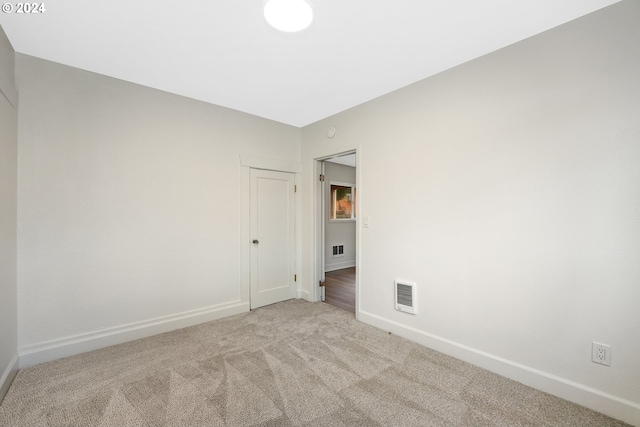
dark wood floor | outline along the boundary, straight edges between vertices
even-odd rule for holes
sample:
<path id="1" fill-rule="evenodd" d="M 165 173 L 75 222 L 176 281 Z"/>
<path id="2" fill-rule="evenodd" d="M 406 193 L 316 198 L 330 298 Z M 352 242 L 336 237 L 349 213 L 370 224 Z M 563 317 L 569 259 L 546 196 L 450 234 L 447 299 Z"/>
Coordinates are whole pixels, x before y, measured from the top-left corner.
<path id="1" fill-rule="evenodd" d="M 351 312 L 355 314 L 355 267 L 338 270 L 325 273 L 325 302 L 334 306 Z"/>

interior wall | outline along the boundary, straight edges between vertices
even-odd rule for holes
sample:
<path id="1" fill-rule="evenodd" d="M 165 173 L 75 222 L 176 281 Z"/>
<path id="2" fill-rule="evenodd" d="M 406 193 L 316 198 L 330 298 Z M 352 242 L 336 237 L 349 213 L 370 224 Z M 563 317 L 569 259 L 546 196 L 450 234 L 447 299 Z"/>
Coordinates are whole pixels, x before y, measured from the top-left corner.
<path id="1" fill-rule="evenodd" d="M 14 84 L 14 51 L 4 32 L 0 26 L 0 402 L 1 402 L 17 370 L 17 296 L 16 265 L 17 239 L 16 235 L 17 219 L 17 131 L 18 122 L 16 109 L 17 105 L 17 96 Z"/>
<path id="2" fill-rule="evenodd" d="M 303 164 L 308 177 L 307 188 L 313 188 L 312 158 L 330 144 L 337 152 L 341 146 L 358 143 L 359 217 L 369 217 L 369 228 L 360 228 L 358 318 L 580 403 L 640 424 L 640 341 L 638 337 L 640 289 L 640 143 L 640 56 L 635 53 L 640 45 L 640 1 L 625 1 L 303 128 Z M 397 277 L 417 282 L 417 316 L 394 310 L 393 282 Z M 612 361 L 610 368 L 591 362 L 592 340 L 611 345 Z M 313 223 L 302 224 L 306 236 L 313 237 Z M 334 125 L 338 131 L 333 141 L 327 138 L 327 129 Z M 303 218 L 313 218 L 312 212 L 303 212 Z"/>
<path id="3" fill-rule="evenodd" d="M 326 161 L 325 166 L 326 203 L 325 204 L 325 271 L 331 271 L 343 268 L 352 267 L 356 265 L 356 221 L 340 221 L 330 220 L 331 198 L 330 186 L 332 182 L 344 184 L 356 185 L 356 168 Z M 332 245 L 344 245 L 344 256 L 340 257 L 332 258 Z"/>
<path id="4" fill-rule="evenodd" d="M 241 155 L 287 162 L 300 162 L 300 132 L 297 128 L 24 55 L 17 54 L 17 80 L 21 100 L 19 112 L 18 269 L 19 341 L 21 364 L 29 364 L 160 331 L 156 326 L 163 323 L 173 328 L 200 321 L 248 310 L 248 293 L 241 288 L 241 255 Z"/>

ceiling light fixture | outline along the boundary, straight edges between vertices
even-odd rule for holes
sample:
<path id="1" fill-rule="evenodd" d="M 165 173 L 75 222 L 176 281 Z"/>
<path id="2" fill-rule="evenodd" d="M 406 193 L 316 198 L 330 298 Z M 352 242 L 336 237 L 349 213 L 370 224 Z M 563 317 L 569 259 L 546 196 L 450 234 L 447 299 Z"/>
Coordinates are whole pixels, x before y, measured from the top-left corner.
<path id="1" fill-rule="evenodd" d="M 308 27 L 313 20 L 313 11 L 309 3 L 304 0 L 268 0 L 264 7 L 264 15 L 267 22 L 276 29 L 286 32 L 295 32 L 300 31 Z"/>

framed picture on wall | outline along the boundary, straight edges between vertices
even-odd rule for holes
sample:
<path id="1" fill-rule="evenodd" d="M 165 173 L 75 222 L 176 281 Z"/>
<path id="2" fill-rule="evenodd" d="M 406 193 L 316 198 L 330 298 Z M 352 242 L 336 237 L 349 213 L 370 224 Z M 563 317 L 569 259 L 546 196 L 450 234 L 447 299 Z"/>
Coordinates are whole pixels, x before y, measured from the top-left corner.
<path id="1" fill-rule="evenodd" d="M 355 220 L 356 216 L 356 187 L 350 184 L 336 183 L 331 183 L 330 201 L 331 199 L 330 208 L 330 220 Z"/>

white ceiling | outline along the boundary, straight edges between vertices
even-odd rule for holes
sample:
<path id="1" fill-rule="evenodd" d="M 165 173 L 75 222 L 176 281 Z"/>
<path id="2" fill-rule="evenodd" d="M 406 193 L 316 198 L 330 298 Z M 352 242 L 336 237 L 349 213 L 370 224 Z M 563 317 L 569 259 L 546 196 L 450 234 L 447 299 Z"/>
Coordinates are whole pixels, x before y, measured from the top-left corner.
<path id="1" fill-rule="evenodd" d="M 315 15 L 313 25 L 299 33 L 283 33 L 269 27 L 263 18 L 263 0 L 43 0 L 46 10 L 41 14 L 0 13 L 0 23 L 17 52 L 34 56 L 242 111 L 299 127 L 306 125 L 614 3 L 619 0 L 309 0 Z"/>

